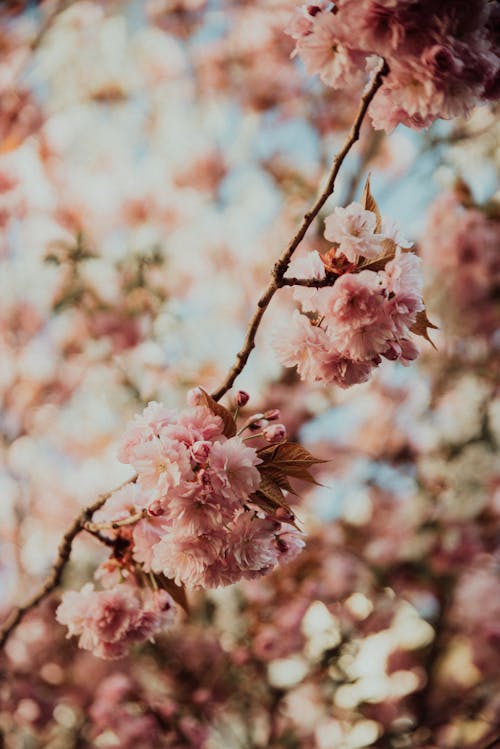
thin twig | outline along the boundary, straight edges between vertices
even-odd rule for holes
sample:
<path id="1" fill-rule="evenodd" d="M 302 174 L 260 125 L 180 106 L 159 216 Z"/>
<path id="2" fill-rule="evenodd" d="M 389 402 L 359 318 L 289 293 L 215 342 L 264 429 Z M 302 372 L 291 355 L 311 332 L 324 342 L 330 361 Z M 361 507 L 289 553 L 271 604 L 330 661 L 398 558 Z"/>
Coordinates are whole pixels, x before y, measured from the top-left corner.
<path id="1" fill-rule="evenodd" d="M 88 521 L 84 523 L 83 528 L 91 532 L 98 532 L 102 530 L 116 530 L 125 526 L 134 524 L 147 516 L 147 509 L 144 508 L 139 512 L 133 514 L 123 519 L 109 522 L 95 523 Z"/>
<path id="2" fill-rule="evenodd" d="M 383 83 L 383 78 L 390 72 L 385 60 L 373 79 L 372 83 L 363 96 L 354 123 L 342 148 L 336 156 L 334 160 L 327 184 L 309 212 L 305 215 L 297 232 L 274 265 L 270 282 L 259 298 L 255 312 L 250 321 L 243 346 L 237 355 L 234 363 L 220 387 L 212 393 L 212 397 L 217 401 L 231 388 L 237 378 L 244 368 L 255 345 L 255 337 L 266 309 L 277 290 L 283 285 L 284 277 L 293 254 L 303 239 L 307 231 L 326 202 L 333 193 L 338 173 L 345 159 L 353 145 L 358 141 L 361 127 L 369 106 L 376 93 Z"/>
<path id="3" fill-rule="evenodd" d="M 232 386 L 235 380 L 243 369 L 255 344 L 255 337 L 264 313 L 276 291 L 282 286 L 291 285 L 290 281 L 297 281 L 296 285 L 311 285 L 308 279 L 283 279 L 293 254 L 321 209 L 333 192 L 337 175 L 349 151 L 359 138 L 360 129 L 370 104 L 389 70 L 385 60 L 362 98 L 355 120 L 344 145 L 334 160 L 327 184 L 310 211 L 306 213 L 298 230 L 274 266 L 270 282 L 258 301 L 256 310 L 249 324 L 244 344 L 222 385 L 211 396 L 218 401 Z M 138 477 L 134 477 L 112 491 L 102 495 L 91 505 L 80 512 L 64 535 L 58 550 L 58 555 L 47 578 L 37 592 L 23 605 L 14 609 L 0 629 L 0 648 L 3 646 L 11 633 L 29 611 L 34 608 L 59 585 L 65 568 L 70 556 L 73 541 L 82 530 L 98 532 L 103 526 L 90 523 L 93 513 L 98 510 L 113 493 L 129 483 L 134 482 Z M 110 527 L 120 527 L 123 522 L 119 521 Z M 328 279 L 329 283 L 323 285 L 331 285 L 332 281 Z M 314 285 L 322 284 L 318 281 Z"/>
<path id="4" fill-rule="evenodd" d="M 102 534 L 98 531 L 92 530 L 86 526 L 82 529 L 84 530 L 103 544 L 110 547 L 114 548 L 115 544 L 115 540 Z"/>
<path id="5" fill-rule="evenodd" d="M 58 549 L 58 554 L 49 574 L 37 592 L 23 605 L 15 608 L 0 628 L 0 648 L 4 645 L 9 636 L 30 610 L 34 608 L 47 596 L 59 586 L 65 568 L 70 556 L 74 539 L 84 528 L 86 522 L 92 517 L 93 513 L 99 509 L 114 492 L 135 481 L 137 477 L 133 477 L 112 491 L 101 495 L 95 502 L 81 511 L 63 536 Z"/>
<path id="6" fill-rule="evenodd" d="M 279 287 L 292 286 L 299 286 L 313 288 L 322 288 L 332 286 L 338 277 L 334 274 L 330 274 L 322 279 L 309 279 L 291 278 L 287 277 L 283 278 L 279 281 Z"/>

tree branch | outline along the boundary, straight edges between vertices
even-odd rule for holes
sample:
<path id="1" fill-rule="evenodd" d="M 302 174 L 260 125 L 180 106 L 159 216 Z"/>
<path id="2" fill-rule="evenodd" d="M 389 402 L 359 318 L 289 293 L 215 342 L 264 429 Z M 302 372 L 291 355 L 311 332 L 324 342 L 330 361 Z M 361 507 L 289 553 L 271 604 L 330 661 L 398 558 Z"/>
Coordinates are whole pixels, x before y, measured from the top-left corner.
<path id="1" fill-rule="evenodd" d="M 138 521 L 147 517 L 147 509 L 140 509 L 142 510 L 123 519 L 109 522 L 95 523 L 88 521 L 84 522 L 83 529 L 93 533 L 98 532 L 101 530 L 116 530 L 122 527 L 137 523 Z"/>
<path id="2" fill-rule="evenodd" d="M 48 576 L 38 590 L 25 604 L 14 609 L 0 628 L 0 649 L 4 645 L 9 636 L 30 610 L 34 608 L 59 585 L 65 568 L 69 560 L 74 539 L 82 531 L 94 512 L 98 510 L 114 492 L 135 481 L 137 477 L 133 477 L 111 491 L 102 495 L 92 504 L 82 510 L 65 533 L 59 545 L 57 557 Z"/>
<path id="3" fill-rule="evenodd" d="M 359 138 L 361 126 L 366 115 L 368 108 L 376 93 L 382 85 L 384 76 L 388 75 L 389 69 L 387 64 L 384 60 L 371 84 L 363 96 L 353 124 L 343 147 L 335 157 L 326 187 L 317 199 L 310 211 L 306 213 L 297 232 L 274 265 L 270 282 L 259 298 L 255 312 L 250 321 L 242 349 L 237 354 L 236 359 L 224 381 L 217 390 L 212 393 L 212 397 L 217 401 L 233 386 L 235 380 L 243 370 L 255 345 L 255 337 L 265 312 L 276 291 L 283 285 L 290 285 L 283 279 L 293 254 L 303 239 L 307 231 L 326 202 L 333 193 L 337 176 L 344 161 L 350 150 Z"/>
<path id="4" fill-rule="evenodd" d="M 317 199 L 310 211 L 306 213 L 297 232 L 274 265 L 270 282 L 259 298 L 256 310 L 250 321 L 243 346 L 223 383 L 211 396 L 218 401 L 232 386 L 235 380 L 244 368 L 255 345 L 255 337 L 264 314 L 275 292 L 283 286 L 297 285 L 317 287 L 331 285 L 335 279 L 328 278 L 323 281 L 284 278 L 293 254 L 321 209 L 333 192 L 338 173 L 349 151 L 359 138 L 360 130 L 370 104 L 390 69 L 384 60 L 373 80 L 363 96 L 352 127 L 342 148 L 335 157 L 326 187 Z M 59 586 L 64 570 L 69 560 L 74 539 L 83 530 L 87 530 L 99 538 L 98 531 L 104 526 L 90 522 L 94 512 L 98 510 L 113 493 L 138 478 L 134 477 L 112 491 L 102 495 L 91 505 L 80 512 L 66 532 L 59 546 L 57 558 L 53 565 L 50 573 L 40 588 L 25 604 L 14 609 L 0 628 L 0 649 L 12 632 L 30 610 L 34 608 L 47 596 Z M 120 522 L 111 524 L 112 529 L 125 523 Z"/>
<path id="5" fill-rule="evenodd" d="M 332 286 L 338 278 L 338 276 L 334 274 L 328 274 L 324 279 L 310 279 L 290 278 L 286 277 L 281 279 L 279 282 L 279 288 L 290 286 L 290 287 L 299 286 L 313 288 L 322 288 Z"/>

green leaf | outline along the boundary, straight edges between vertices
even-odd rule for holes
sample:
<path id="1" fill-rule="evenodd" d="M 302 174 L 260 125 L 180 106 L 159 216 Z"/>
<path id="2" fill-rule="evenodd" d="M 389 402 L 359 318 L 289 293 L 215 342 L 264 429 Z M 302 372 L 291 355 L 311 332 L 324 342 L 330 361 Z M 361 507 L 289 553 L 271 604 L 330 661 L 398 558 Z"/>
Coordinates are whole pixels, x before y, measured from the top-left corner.
<path id="1" fill-rule="evenodd" d="M 233 416 L 227 409 L 216 401 L 204 390 L 200 388 L 202 395 L 201 403 L 205 406 L 215 415 L 220 417 L 224 424 L 223 434 L 229 438 L 235 436 L 237 431 L 237 426 Z"/>
<path id="2" fill-rule="evenodd" d="M 425 339 L 436 349 L 436 347 L 434 343 L 429 336 L 428 331 L 430 329 L 438 329 L 438 327 L 428 320 L 426 309 L 425 309 L 417 313 L 416 322 L 411 326 L 410 331 L 416 335 L 423 337 Z"/>

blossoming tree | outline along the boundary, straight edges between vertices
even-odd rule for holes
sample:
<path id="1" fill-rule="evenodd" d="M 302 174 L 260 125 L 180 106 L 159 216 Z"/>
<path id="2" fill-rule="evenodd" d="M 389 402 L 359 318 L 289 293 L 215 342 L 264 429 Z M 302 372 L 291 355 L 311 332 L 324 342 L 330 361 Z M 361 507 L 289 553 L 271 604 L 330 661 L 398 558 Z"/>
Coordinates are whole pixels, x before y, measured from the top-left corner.
<path id="1" fill-rule="evenodd" d="M 498 695 L 498 377 L 499 205 L 476 197 L 464 179 L 455 180 L 431 208 L 418 245 L 388 217 L 375 188 L 377 174 L 412 173 L 430 152 L 433 169 L 458 165 L 464 142 L 481 165 L 490 157 L 500 67 L 497 2 L 339 0 L 314 4 L 169 2 L 144 3 L 58 2 L 1 9 L 3 57 L 0 175 L 3 273 L 2 320 L 5 529 L 0 570 L 7 594 L 1 604 L 2 698 L 0 725 L 7 746 L 239 747 L 494 747 L 499 740 Z M 452 123 L 420 137 L 420 156 L 397 167 L 397 133 L 427 128 L 440 118 Z"/>

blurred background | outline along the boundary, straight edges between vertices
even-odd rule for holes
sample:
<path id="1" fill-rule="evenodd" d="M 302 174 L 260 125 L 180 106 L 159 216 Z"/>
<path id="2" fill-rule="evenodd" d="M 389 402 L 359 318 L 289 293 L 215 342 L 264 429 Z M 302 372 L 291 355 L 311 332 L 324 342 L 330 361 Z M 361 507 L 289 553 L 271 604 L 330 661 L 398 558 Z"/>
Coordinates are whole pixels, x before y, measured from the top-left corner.
<path id="1" fill-rule="evenodd" d="M 343 167 L 334 194 L 298 252 L 325 247 L 322 216 L 359 197 L 368 171 L 382 214 L 396 220 L 422 256 L 429 318 L 440 327 L 411 368 L 384 362 L 371 382 L 348 390 L 306 385 L 278 364 L 271 347 L 273 331 L 292 315 L 292 294 L 283 289 L 271 303 L 249 364 L 237 384 L 251 393 L 251 411 L 280 407 L 289 435 L 329 461 L 316 476 L 322 487 L 304 487 L 296 511 L 307 534 L 307 549 L 297 560 L 260 581 L 192 595 L 191 613 L 174 630 L 120 662 L 103 662 L 77 648 L 53 617 L 57 596 L 30 614 L 10 639 L 0 660 L 0 746 L 10 749 L 117 747 L 344 749 L 368 746 L 484 749 L 500 746 L 500 377 L 500 220 L 498 111 L 482 107 L 466 121 L 439 122 L 422 133 L 398 127 L 390 137 L 364 124 L 361 139 Z M 282 0 L 100 0 L 0 3 L 0 618 L 35 589 L 51 567 L 60 538 L 79 509 L 130 476 L 115 454 L 126 422 L 152 399 L 181 406 L 191 386 L 217 387 L 232 362 L 269 271 L 312 202 L 355 115 L 359 94 L 333 91 L 307 76 L 299 61 L 290 59 L 293 41 L 283 33 L 295 3 Z M 64 584 L 75 588 L 87 581 L 105 553 L 91 536 L 77 540 Z"/>

